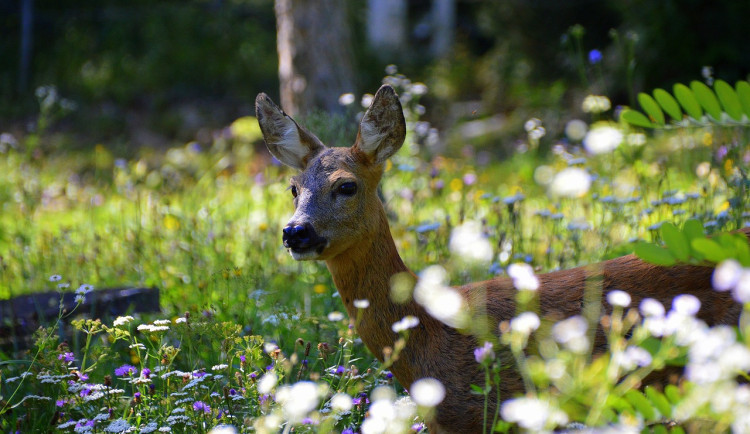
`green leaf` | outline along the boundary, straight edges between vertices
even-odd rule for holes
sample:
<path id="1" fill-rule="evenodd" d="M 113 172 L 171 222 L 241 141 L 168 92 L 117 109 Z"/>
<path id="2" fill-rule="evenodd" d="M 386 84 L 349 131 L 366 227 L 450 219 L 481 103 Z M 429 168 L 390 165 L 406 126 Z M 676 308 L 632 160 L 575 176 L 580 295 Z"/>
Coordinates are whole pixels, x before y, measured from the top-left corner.
<path id="1" fill-rule="evenodd" d="M 721 116 L 722 112 L 721 107 L 717 98 L 713 91 L 705 84 L 699 81 L 692 81 L 690 86 L 694 94 L 707 113 L 716 120 L 721 120 Z"/>
<path id="2" fill-rule="evenodd" d="M 688 115 L 694 119 L 699 121 L 702 117 L 702 111 L 701 107 L 692 91 L 685 85 L 679 83 L 674 85 L 674 92 L 675 96 Z"/>
<path id="3" fill-rule="evenodd" d="M 715 241 L 713 239 L 703 238 L 699 238 L 691 240 L 691 245 L 693 249 L 703 255 L 706 260 L 716 263 L 718 263 L 727 258 L 725 250 Z"/>
<path id="4" fill-rule="evenodd" d="M 717 80 L 714 84 L 714 89 L 726 113 L 732 118 L 738 121 L 741 121 L 743 112 L 741 103 L 737 94 L 731 86 L 726 82 L 722 80 Z"/>
<path id="5" fill-rule="evenodd" d="M 485 395 L 485 391 L 480 387 L 474 384 L 471 384 L 470 387 L 472 391 L 473 394 L 480 395 Z"/>
<path id="6" fill-rule="evenodd" d="M 746 80 L 737 82 L 735 87 L 741 104 L 744 112 L 750 118 L 750 84 Z"/>
<path id="7" fill-rule="evenodd" d="M 693 239 L 700 238 L 704 238 L 705 235 L 702 224 L 698 220 L 694 219 L 689 219 L 684 223 L 682 231 L 690 243 Z"/>
<path id="8" fill-rule="evenodd" d="M 664 395 L 668 398 L 671 404 L 676 405 L 680 403 L 682 399 L 682 393 L 677 386 L 670 384 L 664 387 Z"/>
<path id="9" fill-rule="evenodd" d="M 639 242 L 634 245 L 634 253 L 641 259 L 647 262 L 658 265 L 667 266 L 673 265 L 676 261 L 674 255 L 669 251 L 656 245 L 642 241 Z"/>
<path id="10" fill-rule="evenodd" d="M 625 397 L 642 416 L 647 420 L 652 420 L 656 417 L 656 413 L 653 407 L 646 397 L 640 392 L 634 389 L 632 389 L 625 392 Z"/>
<path id="11" fill-rule="evenodd" d="M 670 434 L 685 434 L 685 432 L 683 428 L 681 426 L 677 425 L 670 429 Z"/>
<path id="12" fill-rule="evenodd" d="M 621 119 L 632 125 L 647 128 L 654 128 L 656 125 L 651 122 L 646 116 L 639 112 L 635 110 L 629 109 L 624 109 L 620 116 Z"/>
<path id="13" fill-rule="evenodd" d="M 672 406 L 664 395 L 654 388 L 648 385 L 644 390 L 646 395 L 651 402 L 657 409 L 663 417 L 667 418 L 671 418 L 672 412 Z"/>
<path id="14" fill-rule="evenodd" d="M 695 260 L 700 261 L 704 260 L 704 255 L 700 252 L 695 250 L 692 246 L 692 241 L 696 239 L 706 238 L 705 235 L 702 224 L 698 220 L 690 219 L 684 223 L 682 232 L 686 238 L 691 251 L 690 254 Z"/>
<path id="15" fill-rule="evenodd" d="M 638 93 L 638 99 L 639 103 L 648 116 L 650 117 L 652 121 L 659 125 L 665 125 L 665 119 L 664 114 L 659 105 L 651 96 L 645 93 Z"/>
<path id="16" fill-rule="evenodd" d="M 686 262 L 689 258 L 691 249 L 686 236 L 671 223 L 668 222 L 661 225 L 660 232 L 662 237 L 670 253 L 671 253 L 680 261 Z"/>
<path id="17" fill-rule="evenodd" d="M 651 427 L 651 433 L 654 434 L 668 434 L 668 432 L 666 428 L 663 424 L 656 424 Z"/>
<path id="18" fill-rule="evenodd" d="M 680 122 L 682 119 L 682 112 L 679 105 L 672 95 L 662 89 L 658 88 L 653 91 L 654 98 L 661 106 L 667 114 L 675 120 Z"/>

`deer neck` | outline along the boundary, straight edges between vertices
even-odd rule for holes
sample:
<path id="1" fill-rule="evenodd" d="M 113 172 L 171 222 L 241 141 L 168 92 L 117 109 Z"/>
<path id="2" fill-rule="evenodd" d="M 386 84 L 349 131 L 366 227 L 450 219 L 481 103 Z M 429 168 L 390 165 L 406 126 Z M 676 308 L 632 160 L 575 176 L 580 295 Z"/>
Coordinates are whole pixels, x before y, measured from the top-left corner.
<path id="1" fill-rule="evenodd" d="M 334 282 L 351 319 L 355 321 L 359 333 L 363 341 L 376 356 L 382 360 L 383 349 L 387 346 L 391 347 L 397 335 L 391 329 L 392 324 L 400 320 L 407 315 L 417 316 L 421 321 L 429 321 L 424 310 L 412 300 L 403 304 L 394 303 L 390 297 L 390 282 L 393 275 L 400 273 L 412 273 L 405 265 L 399 255 L 389 229 L 384 210 L 382 210 L 378 225 L 378 229 L 371 238 L 326 261 L 327 266 L 332 275 Z M 354 306 L 354 300 L 367 300 L 370 306 L 364 309 L 359 309 Z"/>

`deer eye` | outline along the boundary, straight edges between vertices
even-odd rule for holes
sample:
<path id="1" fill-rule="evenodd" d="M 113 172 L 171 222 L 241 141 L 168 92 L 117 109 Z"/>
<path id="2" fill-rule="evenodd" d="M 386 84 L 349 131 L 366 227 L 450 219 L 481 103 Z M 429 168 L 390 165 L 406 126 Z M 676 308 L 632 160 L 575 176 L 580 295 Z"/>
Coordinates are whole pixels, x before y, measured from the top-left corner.
<path id="1" fill-rule="evenodd" d="M 292 186 L 290 187 L 292 195 L 295 199 L 297 197 L 298 193 L 296 186 Z"/>
<path id="2" fill-rule="evenodd" d="M 345 182 L 340 185 L 337 190 L 338 193 L 347 196 L 351 196 L 355 194 L 357 190 L 357 184 L 354 182 Z"/>

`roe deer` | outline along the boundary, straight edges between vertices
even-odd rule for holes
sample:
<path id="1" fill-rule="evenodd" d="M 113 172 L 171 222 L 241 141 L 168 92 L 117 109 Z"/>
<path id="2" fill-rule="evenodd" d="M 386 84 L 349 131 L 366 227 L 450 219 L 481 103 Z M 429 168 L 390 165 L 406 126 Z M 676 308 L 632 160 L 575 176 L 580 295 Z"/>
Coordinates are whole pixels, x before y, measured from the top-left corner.
<path id="1" fill-rule="evenodd" d="M 481 345 L 475 337 L 464 334 L 434 318 L 413 300 L 398 304 L 390 299 L 390 278 L 399 273 L 411 273 L 399 256 L 389 229 L 386 213 L 376 190 L 384 170 L 384 162 L 398 151 L 404 142 L 406 126 L 398 96 L 390 86 L 384 85 L 378 91 L 360 123 L 358 135 L 353 147 L 328 147 L 283 112 L 263 93 L 256 98 L 256 113 L 268 150 L 281 162 L 300 171 L 291 180 L 291 192 L 296 210 L 283 232 L 283 243 L 295 260 L 325 260 L 350 318 L 360 317 L 358 331 L 362 340 L 373 354 L 383 362 L 386 347 L 392 348 L 398 336 L 390 326 L 409 314 L 419 318 L 419 325 L 411 331 L 406 346 L 392 366 L 392 372 L 407 390 L 417 379 L 435 377 L 445 386 L 446 395 L 429 427 L 431 432 L 482 432 L 484 397 L 471 393 L 470 384 L 484 385 L 484 374 L 474 356 L 474 349 Z M 580 314 L 584 303 L 584 289 L 587 279 L 599 279 L 603 295 L 615 289 L 629 292 L 634 304 L 647 297 L 655 298 L 668 307 L 675 296 L 685 293 L 694 294 L 701 302 L 699 317 L 710 324 L 736 324 L 741 308 L 728 293 L 711 290 L 711 267 L 695 266 L 660 267 L 646 263 L 631 254 L 591 266 L 537 275 L 540 282 L 538 292 L 540 316 L 557 320 Z M 457 288 L 469 309 L 478 308 L 496 324 L 514 318 L 516 290 L 510 278 L 501 277 Z M 500 386 L 501 400 L 523 392 L 523 381 L 510 369 L 504 371 Z M 499 357 L 505 366 L 513 366 L 512 356 L 500 350 Z M 359 299 L 369 300 L 369 306 L 360 313 L 353 303 Z M 498 402 L 490 402 L 490 416 L 497 410 Z M 604 347 L 603 339 L 598 339 L 597 346 Z M 601 303 L 602 313 L 608 309 L 605 303 Z"/>

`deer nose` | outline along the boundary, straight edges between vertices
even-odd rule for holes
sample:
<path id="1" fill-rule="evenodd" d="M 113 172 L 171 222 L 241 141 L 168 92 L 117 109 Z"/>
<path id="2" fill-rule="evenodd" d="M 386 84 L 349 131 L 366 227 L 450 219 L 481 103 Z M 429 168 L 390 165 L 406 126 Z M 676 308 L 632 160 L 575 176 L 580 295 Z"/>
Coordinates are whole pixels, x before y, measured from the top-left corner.
<path id="1" fill-rule="evenodd" d="M 295 251 L 303 251 L 312 248 L 316 248 L 320 244 L 321 240 L 310 223 L 305 223 L 303 224 L 290 224 L 283 228 L 283 234 L 282 238 L 284 246 Z"/>

